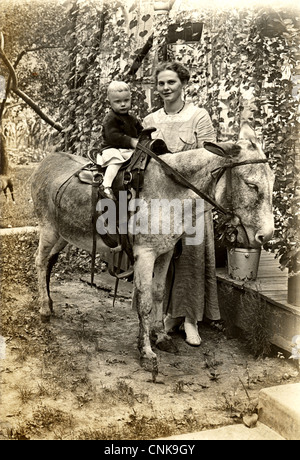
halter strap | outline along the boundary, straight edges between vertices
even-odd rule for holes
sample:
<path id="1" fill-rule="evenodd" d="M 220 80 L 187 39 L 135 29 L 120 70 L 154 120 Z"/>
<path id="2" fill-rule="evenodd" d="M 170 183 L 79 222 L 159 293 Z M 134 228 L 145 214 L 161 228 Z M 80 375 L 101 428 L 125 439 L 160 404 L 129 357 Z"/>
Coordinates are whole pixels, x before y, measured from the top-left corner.
<path id="1" fill-rule="evenodd" d="M 234 167 L 253 164 L 267 163 L 269 159 L 265 158 L 266 159 L 257 159 L 247 160 L 240 162 L 233 162 L 228 164 L 213 171 L 212 174 L 217 170 L 219 170 L 216 183 L 216 185 L 225 171 L 226 173 L 226 192 L 227 202 L 230 207 L 229 214 L 237 216 L 240 223 L 236 226 L 240 226 L 243 231 L 248 244 L 250 244 L 248 235 L 246 229 L 239 216 L 234 211 L 232 207 L 232 170 Z"/>
<path id="2" fill-rule="evenodd" d="M 211 175 L 214 176 L 217 171 L 217 180 L 219 180 L 222 175 L 225 171 L 227 169 L 231 169 L 235 167 L 240 166 L 254 164 L 264 163 L 268 163 L 269 160 L 266 158 L 262 159 L 257 159 L 247 160 L 240 162 L 236 162 L 228 163 L 215 169 L 211 171 Z"/>

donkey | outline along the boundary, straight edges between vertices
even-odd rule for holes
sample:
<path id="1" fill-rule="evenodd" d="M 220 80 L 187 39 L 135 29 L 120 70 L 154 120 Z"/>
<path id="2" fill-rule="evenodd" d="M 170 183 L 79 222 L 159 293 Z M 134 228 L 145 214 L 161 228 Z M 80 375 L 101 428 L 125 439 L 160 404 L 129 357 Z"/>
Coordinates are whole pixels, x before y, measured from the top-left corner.
<path id="1" fill-rule="evenodd" d="M 209 144 L 204 148 L 160 156 L 166 163 L 184 176 L 195 186 L 215 199 L 217 203 L 226 208 L 230 207 L 238 231 L 237 238 L 240 243 L 252 248 L 259 247 L 272 237 L 274 226 L 272 210 L 272 196 L 274 176 L 254 132 L 248 125 L 243 125 L 237 143 Z M 39 246 L 36 255 L 36 262 L 41 320 L 48 321 L 53 310 L 49 286 L 51 268 L 59 253 L 68 243 L 92 252 L 92 238 L 91 185 L 80 183 L 75 173 L 87 163 L 86 158 L 64 153 L 55 153 L 46 157 L 37 169 L 32 182 L 32 196 L 36 214 L 39 220 L 40 232 Z M 165 332 L 163 326 L 163 304 L 167 272 L 176 244 L 185 233 L 184 229 L 174 230 L 168 234 L 138 233 L 132 239 L 132 248 L 134 260 L 134 279 L 135 301 L 139 319 L 139 332 L 138 345 L 142 364 L 153 369 L 157 368 L 157 357 L 151 346 L 152 331 L 155 331 L 155 346 L 164 349 L 171 339 Z M 187 199 L 194 200 L 198 197 L 194 192 L 173 180 L 155 159 L 151 159 L 145 172 L 143 188 L 139 196 L 151 209 L 151 200 L 156 199 L 178 200 L 182 202 Z M 97 233 L 97 251 L 101 252 L 105 247 L 101 236 Z M 210 172 L 223 171 L 216 180 Z M 228 168 L 230 172 L 230 195 L 228 191 Z M 139 216 L 142 220 L 145 210 L 141 209 Z"/>

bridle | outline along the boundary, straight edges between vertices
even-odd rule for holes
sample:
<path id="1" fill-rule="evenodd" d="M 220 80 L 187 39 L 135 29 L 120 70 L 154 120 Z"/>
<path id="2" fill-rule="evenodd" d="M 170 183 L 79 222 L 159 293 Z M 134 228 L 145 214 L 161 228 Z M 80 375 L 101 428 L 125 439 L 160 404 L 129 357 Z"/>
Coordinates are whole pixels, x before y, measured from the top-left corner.
<path id="1" fill-rule="evenodd" d="M 236 227 L 234 228 L 240 227 L 244 233 L 245 239 L 250 247 L 250 241 L 246 229 L 239 216 L 233 209 L 233 203 L 232 180 L 232 169 L 236 167 L 241 166 L 255 164 L 261 164 L 268 163 L 268 158 L 258 159 L 247 160 L 239 162 L 232 162 L 224 165 L 216 169 L 211 172 L 212 177 L 215 177 L 215 181 L 214 188 L 215 189 L 217 184 L 223 175 L 226 174 L 226 200 L 229 206 L 227 209 L 225 214 L 221 211 L 219 204 L 216 208 L 224 215 L 224 221 L 226 222 L 233 221 L 236 216 L 237 220 L 234 226 L 233 224 L 230 225 Z"/>
<path id="2" fill-rule="evenodd" d="M 211 205 L 217 210 L 225 216 L 226 220 L 231 220 L 235 217 L 239 218 L 236 227 L 241 226 L 248 242 L 250 244 L 246 230 L 239 216 L 234 211 L 232 207 L 232 169 L 236 167 L 253 164 L 261 164 L 268 163 L 268 158 L 260 159 L 254 159 L 237 162 L 232 161 L 211 171 L 211 175 L 215 180 L 214 188 L 225 172 L 227 176 L 226 181 L 226 191 L 227 201 L 230 207 L 229 208 L 225 208 L 215 201 L 216 200 L 200 190 L 192 184 L 180 173 L 173 168 L 160 157 L 152 151 L 146 146 L 138 142 L 137 149 L 141 150 L 159 163 L 170 177 L 179 184 L 191 190 Z M 214 151 L 213 153 L 224 158 L 225 158 L 225 154 L 223 155 Z"/>
<path id="3" fill-rule="evenodd" d="M 227 201 L 230 205 L 230 209 L 225 209 L 216 202 L 216 208 L 224 214 L 224 209 L 226 214 L 229 212 L 233 212 L 232 205 L 232 169 L 236 167 L 241 166 L 253 164 L 257 164 L 268 163 L 269 160 L 266 158 L 262 159 L 257 159 L 247 160 L 239 162 L 234 162 L 228 163 L 211 171 L 212 177 L 215 177 L 215 187 L 225 172 L 227 176 L 226 185 L 226 191 Z"/>

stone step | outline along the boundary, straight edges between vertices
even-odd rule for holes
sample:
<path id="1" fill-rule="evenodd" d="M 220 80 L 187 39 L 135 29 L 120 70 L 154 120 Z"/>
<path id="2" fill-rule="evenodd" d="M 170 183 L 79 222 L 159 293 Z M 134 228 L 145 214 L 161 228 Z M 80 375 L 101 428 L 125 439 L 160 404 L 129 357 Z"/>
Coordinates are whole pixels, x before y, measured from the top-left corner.
<path id="1" fill-rule="evenodd" d="M 196 440 L 194 441 L 215 440 L 262 440 L 285 440 L 285 438 L 281 436 L 273 430 L 267 426 L 259 422 L 254 428 L 249 428 L 242 424 L 229 425 L 224 427 L 207 430 L 204 430 L 200 432 L 189 433 L 181 435 L 176 435 L 169 437 L 165 438 L 161 438 L 158 440 L 179 441 L 189 441 Z"/>
<path id="2" fill-rule="evenodd" d="M 259 421 L 267 426 L 283 437 L 287 440 L 300 440 L 300 383 L 289 384 L 266 388 L 261 390 L 259 393 L 259 413 L 258 411 Z"/>

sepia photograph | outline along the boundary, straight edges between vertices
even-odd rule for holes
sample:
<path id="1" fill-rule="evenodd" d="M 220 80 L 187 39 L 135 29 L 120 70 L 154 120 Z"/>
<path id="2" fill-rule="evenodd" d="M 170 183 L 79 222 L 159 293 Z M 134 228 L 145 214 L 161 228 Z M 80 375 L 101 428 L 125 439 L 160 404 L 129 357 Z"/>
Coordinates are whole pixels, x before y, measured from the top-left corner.
<path id="1" fill-rule="evenodd" d="M 101 440 L 99 454 L 138 457 L 149 455 L 183 455 L 199 457 L 201 440 L 300 440 L 300 6 L 294 1 L 272 0 L 1 0 L 0 12 L 0 440 Z"/>

